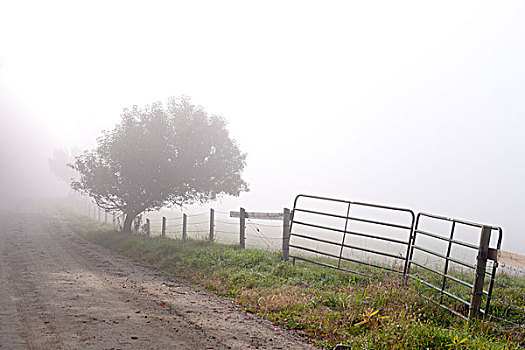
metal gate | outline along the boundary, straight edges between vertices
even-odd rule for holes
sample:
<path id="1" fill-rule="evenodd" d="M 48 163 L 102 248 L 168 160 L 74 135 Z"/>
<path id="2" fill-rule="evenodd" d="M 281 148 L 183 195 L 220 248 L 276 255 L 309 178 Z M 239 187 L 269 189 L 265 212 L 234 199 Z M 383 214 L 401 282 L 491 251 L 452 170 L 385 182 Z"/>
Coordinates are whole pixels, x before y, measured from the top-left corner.
<path id="1" fill-rule="evenodd" d="M 415 214 L 409 209 L 401 208 L 306 195 L 298 195 L 295 199 L 291 218 L 289 247 L 299 251 L 303 254 L 289 254 L 295 260 L 297 259 L 357 274 L 367 274 L 355 268 L 357 264 L 403 274 L 407 272 L 411 234 L 414 228 Z M 383 248 L 396 245 L 395 253 Z M 369 255 L 370 259 L 358 258 L 364 254 Z"/>
<path id="2" fill-rule="evenodd" d="M 300 260 L 356 274 L 370 276 L 370 269 L 379 269 L 397 273 L 409 281 L 425 297 L 464 319 L 488 315 L 498 264 L 493 256 L 501 247 L 502 231 L 500 227 L 486 225 L 424 213 L 415 214 L 410 209 L 299 194 L 295 199 L 290 223 L 289 247 L 296 250 L 289 255 L 294 260 Z"/>
<path id="3" fill-rule="evenodd" d="M 446 309 L 467 320 L 467 312 L 470 317 L 476 317 L 475 313 L 479 312 L 483 315 L 488 315 L 493 287 L 498 264 L 494 261 L 487 263 L 488 253 L 491 249 L 501 249 L 502 231 L 500 227 L 486 225 L 424 213 L 418 213 L 416 221 L 416 225 L 413 234 L 408 262 L 407 276 L 421 286 L 422 295 L 439 304 Z M 486 256 L 480 256 L 480 251 L 486 251 Z"/>

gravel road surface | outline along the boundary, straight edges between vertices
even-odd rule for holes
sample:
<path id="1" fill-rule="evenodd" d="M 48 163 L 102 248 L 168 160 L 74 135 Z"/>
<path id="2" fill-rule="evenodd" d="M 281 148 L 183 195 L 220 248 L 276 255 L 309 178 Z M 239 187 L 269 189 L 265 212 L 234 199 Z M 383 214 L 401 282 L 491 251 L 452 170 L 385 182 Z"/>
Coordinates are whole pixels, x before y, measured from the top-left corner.
<path id="1" fill-rule="evenodd" d="M 178 280 L 167 277 L 115 253 L 86 241 L 69 227 L 53 210 L 37 208 L 0 213 L 0 349 L 236 349 L 315 349 L 292 333 L 250 314 L 243 312 L 233 302 L 197 290 Z"/>

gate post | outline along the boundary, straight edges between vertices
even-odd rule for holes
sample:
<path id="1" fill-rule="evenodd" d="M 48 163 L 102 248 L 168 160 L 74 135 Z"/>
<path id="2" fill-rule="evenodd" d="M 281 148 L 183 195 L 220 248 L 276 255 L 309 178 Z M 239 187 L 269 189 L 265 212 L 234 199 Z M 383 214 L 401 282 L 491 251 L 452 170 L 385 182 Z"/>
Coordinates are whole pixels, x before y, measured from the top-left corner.
<path id="1" fill-rule="evenodd" d="M 146 235 L 149 236 L 150 236 L 150 219 L 148 218 L 146 218 Z"/>
<path id="2" fill-rule="evenodd" d="M 283 233 L 282 252 L 284 262 L 289 260 L 289 252 L 290 230 L 290 211 L 288 208 L 284 208 L 283 213 Z"/>
<path id="3" fill-rule="evenodd" d="M 492 228 L 488 226 L 483 226 L 482 228 L 478 252 L 477 258 L 476 273 L 473 285 L 468 318 L 469 322 L 480 316 L 480 309 L 483 297 L 483 288 L 485 277 L 486 267 L 488 255 L 488 250 Z"/>

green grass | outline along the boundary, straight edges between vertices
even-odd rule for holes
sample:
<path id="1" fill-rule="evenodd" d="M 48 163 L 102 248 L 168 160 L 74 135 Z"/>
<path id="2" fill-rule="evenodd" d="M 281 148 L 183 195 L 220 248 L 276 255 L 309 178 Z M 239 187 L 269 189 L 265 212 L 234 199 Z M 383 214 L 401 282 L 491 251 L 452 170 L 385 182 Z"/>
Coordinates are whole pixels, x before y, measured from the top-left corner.
<path id="1" fill-rule="evenodd" d="M 478 324 L 467 327 L 464 321 L 455 317 L 445 310 L 420 297 L 416 288 L 407 288 L 394 274 L 381 273 L 374 280 L 299 261 L 295 265 L 281 260 L 280 254 L 264 252 L 256 249 L 242 250 L 237 247 L 202 241 L 139 237 L 115 232 L 110 228 L 95 223 L 86 218 L 67 214 L 67 219 L 88 239 L 160 270 L 169 275 L 178 277 L 220 295 L 236 299 L 246 310 L 262 316 L 277 324 L 289 327 L 318 345 L 331 347 L 340 342 L 357 349 L 520 349 L 524 344 L 524 332 L 505 333 L 493 331 L 484 324 Z"/>

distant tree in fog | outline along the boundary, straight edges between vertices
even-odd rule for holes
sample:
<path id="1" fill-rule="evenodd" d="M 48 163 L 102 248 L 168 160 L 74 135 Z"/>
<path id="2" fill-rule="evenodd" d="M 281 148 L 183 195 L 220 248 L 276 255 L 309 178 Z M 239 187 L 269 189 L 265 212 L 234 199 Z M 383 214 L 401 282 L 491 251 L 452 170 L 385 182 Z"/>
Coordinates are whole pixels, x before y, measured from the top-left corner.
<path id="1" fill-rule="evenodd" d="M 58 179 L 63 181 L 69 184 L 74 180 L 78 179 L 78 173 L 69 167 L 68 168 L 68 164 L 74 162 L 76 156 L 81 153 L 80 149 L 76 148 L 72 148 L 71 150 L 55 149 L 53 153 L 53 157 L 48 159 L 48 163 L 50 168 L 53 173 Z"/>
<path id="2" fill-rule="evenodd" d="M 248 191 L 247 183 L 240 177 L 245 165 L 245 154 L 241 152 L 235 141 L 230 138 L 225 122 L 221 117 L 208 115 L 202 108 L 191 104 L 189 98 L 169 98 L 166 105 L 159 102 L 140 108 L 136 106 L 124 110 L 120 122 L 113 130 L 104 132 L 97 140 L 98 144 L 96 148 L 77 157 L 75 163 L 70 166 L 80 174 L 79 179 L 72 182 L 72 188 L 93 197 L 99 206 L 108 210 L 119 210 L 125 213 L 123 232 L 130 232 L 133 219 L 143 211 L 156 210 L 168 205 L 180 205 L 198 202 L 203 203 L 224 195 L 238 196 L 242 191 Z"/>

